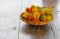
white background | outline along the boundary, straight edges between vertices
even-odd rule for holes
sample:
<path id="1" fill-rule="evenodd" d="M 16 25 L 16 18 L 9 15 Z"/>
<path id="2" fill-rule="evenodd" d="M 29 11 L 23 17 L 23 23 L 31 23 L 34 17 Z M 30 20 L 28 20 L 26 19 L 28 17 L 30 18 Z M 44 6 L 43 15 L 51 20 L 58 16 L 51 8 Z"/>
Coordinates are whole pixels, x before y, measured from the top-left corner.
<path id="1" fill-rule="evenodd" d="M 38 0 L 35 1 L 33 0 L 28 1 L 30 0 L 22 0 L 24 1 L 20 0 L 0 0 L 0 39 L 18 39 L 18 32 L 19 24 L 20 20 L 19 22 L 19 17 L 20 13 L 24 11 L 24 9 L 32 4 L 32 1 L 34 5 L 35 4 L 40 6 L 41 5 L 42 7 L 41 2 L 42 1 Z M 57 35 L 55 37 L 56 39 L 60 39 L 60 0 L 59 0 L 56 10 L 58 12 L 54 13 L 56 14 L 56 18 L 53 22 L 55 23 L 52 23 L 53 25 L 52 24 L 53 32 L 56 32 L 53 34 Z M 39 4 L 39 3 L 40 3 L 41 4 Z M 20 36 L 19 35 L 19 37 L 20 37 Z"/>

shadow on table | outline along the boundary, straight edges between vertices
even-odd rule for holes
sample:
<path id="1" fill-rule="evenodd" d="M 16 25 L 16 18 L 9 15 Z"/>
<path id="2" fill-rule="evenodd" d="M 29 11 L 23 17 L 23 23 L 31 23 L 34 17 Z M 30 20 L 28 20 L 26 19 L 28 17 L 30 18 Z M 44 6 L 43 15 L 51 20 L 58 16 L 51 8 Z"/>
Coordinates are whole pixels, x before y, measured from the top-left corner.
<path id="1" fill-rule="evenodd" d="M 41 36 L 43 36 L 49 33 L 50 29 L 50 26 L 48 25 L 38 26 L 40 25 L 37 26 L 33 25 L 29 25 L 25 24 L 22 26 L 24 26 L 21 31 L 23 33 L 31 35 L 35 37 L 36 35 L 36 37 Z"/>

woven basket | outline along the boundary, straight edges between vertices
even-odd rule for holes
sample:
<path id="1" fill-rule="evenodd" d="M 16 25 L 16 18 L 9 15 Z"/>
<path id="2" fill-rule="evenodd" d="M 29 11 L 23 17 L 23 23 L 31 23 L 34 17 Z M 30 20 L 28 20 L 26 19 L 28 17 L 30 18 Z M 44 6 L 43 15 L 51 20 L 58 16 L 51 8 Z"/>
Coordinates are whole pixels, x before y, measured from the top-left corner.
<path id="1" fill-rule="evenodd" d="M 44 21 L 36 23 L 33 22 L 28 20 L 25 20 L 22 16 L 23 12 L 20 16 L 20 19 L 24 22 L 30 25 L 44 25 L 49 23 L 53 20 L 49 21 L 45 21 L 44 23 Z"/>

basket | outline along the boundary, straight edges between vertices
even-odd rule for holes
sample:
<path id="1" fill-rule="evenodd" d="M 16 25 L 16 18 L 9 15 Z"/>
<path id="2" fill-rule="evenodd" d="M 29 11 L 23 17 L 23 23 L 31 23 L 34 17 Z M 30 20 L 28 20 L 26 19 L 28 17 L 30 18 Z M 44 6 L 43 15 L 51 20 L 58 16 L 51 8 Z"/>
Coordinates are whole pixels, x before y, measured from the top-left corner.
<path id="1" fill-rule="evenodd" d="M 24 19 L 22 16 L 23 12 L 20 16 L 20 19 L 24 22 L 30 25 L 44 25 L 49 23 L 53 20 L 49 21 L 47 21 L 43 22 L 45 21 L 40 22 L 40 21 L 37 23 L 35 23 L 31 21 Z"/>

